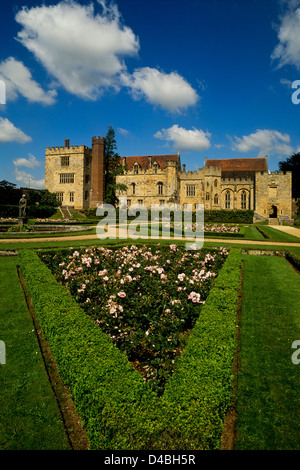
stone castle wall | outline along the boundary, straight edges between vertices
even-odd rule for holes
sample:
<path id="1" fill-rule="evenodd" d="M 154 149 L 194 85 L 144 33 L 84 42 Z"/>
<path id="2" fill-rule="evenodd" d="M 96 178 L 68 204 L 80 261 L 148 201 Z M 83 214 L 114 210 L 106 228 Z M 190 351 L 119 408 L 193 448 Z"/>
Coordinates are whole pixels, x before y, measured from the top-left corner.
<path id="1" fill-rule="evenodd" d="M 270 172 L 272 173 L 264 172 L 258 172 L 255 176 L 255 190 L 256 212 L 268 218 L 271 213 L 275 210 L 275 214 L 272 215 L 280 218 L 280 216 L 285 216 L 292 217 L 292 172 Z"/>
<path id="2" fill-rule="evenodd" d="M 91 149 L 83 145 L 79 146 L 51 147 L 46 148 L 45 171 L 45 188 L 54 193 L 63 193 L 62 205 L 74 207 L 76 209 L 87 208 L 89 205 L 89 194 L 91 186 Z M 61 175 L 74 175 L 74 182 L 61 182 Z M 65 156 L 69 158 L 69 164 L 66 166 Z"/>
<path id="3" fill-rule="evenodd" d="M 215 210 L 226 209 L 251 209 L 261 216 L 267 218 L 271 215 L 279 217 L 292 217 L 292 176 L 291 172 L 281 172 L 255 171 L 252 176 L 223 177 L 221 167 L 205 166 L 195 171 L 185 171 L 185 165 L 180 165 L 180 155 L 177 160 L 164 156 L 162 167 L 158 165 L 155 172 L 155 157 L 150 157 L 140 165 L 134 165 L 131 170 L 126 168 L 126 158 L 122 159 L 125 171 L 122 175 L 117 176 L 116 182 L 127 185 L 127 191 L 120 192 L 119 196 L 126 195 L 128 205 L 141 204 L 150 209 L 152 204 L 167 205 L 174 203 L 179 204 L 182 209 L 187 205 L 191 205 L 194 210 L 202 203 L 205 209 Z M 63 205 L 72 206 L 76 209 L 95 207 L 104 200 L 105 188 L 105 140 L 100 137 L 92 137 L 92 148 L 81 145 L 70 146 L 67 139 L 64 147 L 47 147 L 46 152 L 45 177 L 45 188 L 53 192 L 63 194 Z M 74 175 L 74 181 L 62 181 L 61 175 Z M 68 156 L 68 165 L 65 164 Z"/>

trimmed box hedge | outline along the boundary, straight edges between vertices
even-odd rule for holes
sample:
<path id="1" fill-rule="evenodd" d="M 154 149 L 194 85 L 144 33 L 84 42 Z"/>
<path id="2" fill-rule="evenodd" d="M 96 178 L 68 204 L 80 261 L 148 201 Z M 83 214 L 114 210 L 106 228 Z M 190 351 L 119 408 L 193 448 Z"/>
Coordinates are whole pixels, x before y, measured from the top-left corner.
<path id="1" fill-rule="evenodd" d="M 33 251 L 21 250 L 19 254 L 21 267 L 37 315 L 56 362 L 60 376 L 71 392 L 76 408 L 80 414 L 90 442 L 90 449 L 115 449 L 128 450 L 219 449 L 225 415 L 231 401 L 233 373 L 232 369 L 236 347 L 236 310 L 241 270 L 241 249 L 231 249 L 196 323 L 183 354 L 176 364 L 175 371 L 166 385 L 164 394 L 160 397 L 150 390 L 128 361 L 125 354 L 118 350 L 109 338 L 90 320 L 62 286 L 56 282 L 50 271 Z"/>

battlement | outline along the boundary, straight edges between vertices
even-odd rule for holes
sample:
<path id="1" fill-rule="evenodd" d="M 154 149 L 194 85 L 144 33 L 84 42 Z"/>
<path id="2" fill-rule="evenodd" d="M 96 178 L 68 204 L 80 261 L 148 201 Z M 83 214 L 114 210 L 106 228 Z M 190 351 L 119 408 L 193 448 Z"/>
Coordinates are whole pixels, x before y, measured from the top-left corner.
<path id="1" fill-rule="evenodd" d="M 222 178 L 222 184 L 238 183 L 242 184 L 243 183 L 248 184 L 253 182 L 253 178 L 249 177 L 225 177 L 227 178 Z"/>
<path id="2" fill-rule="evenodd" d="M 257 172 L 256 175 L 260 176 L 269 177 L 267 178 L 274 177 L 283 176 L 287 176 L 291 177 L 292 176 L 292 172 L 290 171 L 263 171 L 261 172 Z"/>
<path id="3" fill-rule="evenodd" d="M 180 178 L 181 180 L 190 179 L 203 179 L 203 169 L 199 168 L 198 170 L 190 171 L 192 170 L 186 171 L 182 171 L 180 174 Z"/>
<path id="4" fill-rule="evenodd" d="M 293 173 L 290 171 L 272 171 L 268 174 L 271 175 L 290 175 Z"/>
<path id="5" fill-rule="evenodd" d="M 94 136 L 92 138 L 92 145 L 95 144 L 105 144 L 105 139 L 103 137 L 97 136 L 98 137 Z"/>
<path id="6" fill-rule="evenodd" d="M 208 176 L 221 176 L 221 171 L 222 171 L 220 166 L 206 166 L 204 167 L 205 171 L 205 174 Z"/>
<path id="7" fill-rule="evenodd" d="M 71 146 L 67 147 L 66 146 L 54 147 L 46 147 L 46 155 L 55 155 L 80 153 L 87 153 L 87 154 L 91 153 L 91 149 L 88 147 L 84 145 L 73 145 L 75 146 Z"/>

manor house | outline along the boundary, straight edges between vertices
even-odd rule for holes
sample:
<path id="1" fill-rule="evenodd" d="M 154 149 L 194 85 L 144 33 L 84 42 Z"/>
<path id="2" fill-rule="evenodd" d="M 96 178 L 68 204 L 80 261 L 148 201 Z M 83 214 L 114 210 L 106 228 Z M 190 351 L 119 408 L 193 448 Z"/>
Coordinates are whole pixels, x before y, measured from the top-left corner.
<path id="1" fill-rule="evenodd" d="M 151 204 L 168 205 L 174 203 L 179 204 L 182 209 L 189 203 L 195 209 L 202 203 L 206 209 L 215 210 L 254 209 L 256 220 L 270 217 L 289 220 L 292 216 L 292 172 L 269 172 L 267 157 L 259 158 L 206 159 L 204 166 L 196 171 L 186 171 L 186 164 L 181 164 L 180 153 L 167 155 L 129 156 L 121 157 L 123 173 L 117 177 L 117 183 L 124 183 L 128 189 L 118 195 L 126 196 L 128 206 L 139 204 L 150 208 Z M 65 147 L 48 147 L 46 151 L 45 174 L 45 188 L 56 193 L 62 205 L 82 209 L 97 207 L 104 200 L 105 190 L 105 139 L 100 137 L 92 137 L 92 148 L 82 145 L 70 146 L 69 140 L 65 139 Z"/>

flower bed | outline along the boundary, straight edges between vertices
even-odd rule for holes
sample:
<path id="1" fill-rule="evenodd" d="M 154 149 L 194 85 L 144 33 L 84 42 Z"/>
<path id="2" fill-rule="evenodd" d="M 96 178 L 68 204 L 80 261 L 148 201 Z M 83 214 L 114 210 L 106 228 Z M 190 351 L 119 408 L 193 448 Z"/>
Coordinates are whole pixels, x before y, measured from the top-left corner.
<path id="1" fill-rule="evenodd" d="M 96 247 L 45 254 L 41 255 L 42 259 L 52 271 L 58 281 L 63 284 L 81 307 L 121 350 L 126 352 L 128 359 L 143 376 L 144 380 L 158 393 L 162 393 L 166 381 L 173 371 L 176 357 L 180 354 L 205 302 L 213 282 L 228 254 L 227 250 L 223 248 L 209 252 L 205 250 L 194 252 L 172 244 L 167 248 L 139 246 L 134 245 L 114 250 L 101 247 Z"/>
<path id="2" fill-rule="evenodd" d="M 241 250 L 231 249 L 208 297 L 171 378 L 167 381 L 164 394 L 159 397 L 144 383 L 140 374 L 134 369 L 125 356 L 102 331 L 88 318 L 62 285 L 57 282 L 47 267 L 32 250 L 19 250 L 21 267 L 35 310 L 63 381 L 69 388 L 88 435 L 91 449 L 153 450 L 198 449 L 219 449 L 225 414 L 230 404 L 232 388 L 232 368 L 236 345 L 236 309 L 241 269 Z"/>

